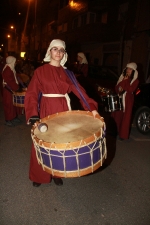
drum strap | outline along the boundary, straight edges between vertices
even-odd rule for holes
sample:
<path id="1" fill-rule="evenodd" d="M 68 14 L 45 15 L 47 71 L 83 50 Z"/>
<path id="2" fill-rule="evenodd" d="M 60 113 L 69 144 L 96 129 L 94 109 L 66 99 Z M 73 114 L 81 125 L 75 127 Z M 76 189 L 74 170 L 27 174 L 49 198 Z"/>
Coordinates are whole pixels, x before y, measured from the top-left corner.
<path id="1" fill-rule="evenodd" d="M 75 76 L 73 72 L 67 69 L 65 69 L 66 73 L 72 82 L 75 86 L 81 97 L 83 101 L 89 110 L 90 111 L 91 111 L 90 107 L 88 103 L 82 93 L 80 89 L 77 81 Z"/>
<path id="2" fill-rule="evenodd" d="M 17 79 L 19 83 L 19 85 L 20 83 L 22 87 L 25 88 L 28 86 L 25 86 L 21 79 L 19 78 L 21 77 L 17 77 Z"/>
<path id="3" fill-rule="evenodd" d="M 3 87 L 9 91 L 9 92 L 13 93 L 13 91 L 11 89 L 3 79 Z"/>
<path id="4" fill-rule="evenodd" d="M 67 105 L 70 112 L 71 110 L 70 99 L 67 93 L 65 95 L 61 94 L 42 94 L 42 96 L 47 97 L 65 97 L 67 102 Z"/>

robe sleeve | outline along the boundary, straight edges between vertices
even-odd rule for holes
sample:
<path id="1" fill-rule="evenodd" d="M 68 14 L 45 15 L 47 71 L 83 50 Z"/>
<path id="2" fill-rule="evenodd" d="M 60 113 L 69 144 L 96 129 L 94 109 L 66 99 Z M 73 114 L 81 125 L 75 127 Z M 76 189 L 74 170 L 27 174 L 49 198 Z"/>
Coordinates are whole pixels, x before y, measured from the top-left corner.
<path id="1" fill-rule="evenodd" d="M 123 90 L 128 92 L 129 93 L 133 93 L 136 89 L 138 87 L 139 81 L 137 78 L 131 85 L 128 79 L 127 79 L 125 80 L 124 80 L 117 84 L 119 85 L 116 85 L 116 92 L 119 93 L 119 87 L 122 87 Z"/>
<path id="2" fill-rule="evenodd" d="M 25 106 L 25 110 L 26 118 L 27 122 L 32 116 L 39 116 L 38 109 L 38 103 L 40 92 L 40 86 L 41 86 L 40 82 L 38 78 L 38 71 L 35 70 L 34 75 L 31 80 L 28 87 L 25 97 L 25 103 L 24 101 Z"/>
<path id="3" fill-rule="evenodd" d="M 84 77 L 87 77 L 88 73 L 88 64 L 84 64 L 81 70 L 81 75 L 82 73 Z"/>
<path id="4" fill-rule="evenodd" d="M 2 74 L 2 76 L 4 80 L 4 82 L 6 82 L 9 87 L 10 87 L 12 91 L 17 91 L 19 89 L 19 85 L 17 84 L 13 73 L 11 69 L 7 66 L 4 70 Z"/>

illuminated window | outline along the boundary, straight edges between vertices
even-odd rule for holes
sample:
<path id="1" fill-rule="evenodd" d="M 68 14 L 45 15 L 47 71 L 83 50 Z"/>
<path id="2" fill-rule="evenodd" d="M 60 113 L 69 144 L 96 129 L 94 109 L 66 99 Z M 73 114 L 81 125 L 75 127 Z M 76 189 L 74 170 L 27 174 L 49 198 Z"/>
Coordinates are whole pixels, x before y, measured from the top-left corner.
<path id="1" fill-rule="evenodd" d="M 26 52 L 21 52 L 20 55 L 23 59 L 24 57 Z"/>

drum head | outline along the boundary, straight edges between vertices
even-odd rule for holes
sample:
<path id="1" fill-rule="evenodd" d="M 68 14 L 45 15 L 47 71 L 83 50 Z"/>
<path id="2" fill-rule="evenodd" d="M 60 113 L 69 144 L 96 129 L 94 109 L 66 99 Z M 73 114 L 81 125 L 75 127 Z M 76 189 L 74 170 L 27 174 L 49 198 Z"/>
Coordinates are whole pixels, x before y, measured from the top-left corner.
<path id="1" fill-rule="evenodd" d="M 94 118 L 91 112 L 83 111 L 68 111 L 66 112 L 58 113 L 42 119 L 41 122 L 43 122 L 47 124 L 48 125 L 48 129 L 45 133 L 41 133 L 38 128 L 38 126 L 35 127 L 34 132 L 34 136 L 38 139 L 48 143 L 57 143 L 55 144 L 77 142 L 89 138 L 90 136 L 94 136 L 94 134 L 100 133 L 102 126 L 103 128 L 104 121 L 103 123 L 103 118 L 99 117 L 100 118 Z"/>

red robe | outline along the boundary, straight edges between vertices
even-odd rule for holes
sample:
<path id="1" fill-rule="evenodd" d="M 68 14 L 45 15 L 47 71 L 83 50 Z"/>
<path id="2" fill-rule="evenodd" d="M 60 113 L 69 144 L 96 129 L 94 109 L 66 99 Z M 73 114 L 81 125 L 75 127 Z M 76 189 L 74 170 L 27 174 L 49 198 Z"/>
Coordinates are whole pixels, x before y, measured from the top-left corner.
<path id="1" fill-rule="evenodd" d="M 139 82 L 139 81 L 137 78 L 131 85 L 130 83 L 130 79 L 125 79 L 127 80 L 123 80 L 116 85 L 115 89 L 117 94 L 119 94 L 119 87 L 121 86 L 126 93 L 125 100 L 125 110 L 123 111 L 116 111 L 111 114 L 116 123 L 119 137 L 123 139 L 128 139 L 129 137 L 129 135 L 131 123 L 132 110 L 134 101 L 134 92 L 138 86 Z"/>
<path id="2" fill-rule="evenodd" d="M 2 58 L 0 62 L 0 90 L 2 97 L 3 95 L 3 83 L 2 72 L 4 67 L 6 63 L 6 59 L 4 58 Z"/>
<path id="3" fill-rule="evenodd" d="M 3 88 L 3 103 L 5 118 L 6 121 L 9 121 L 13 119 L 17 116 L 17 109 L 13 104 L 13 98 L 12 93 L 5 88 Z M 3 79 L 11 89 L 13 91 L 17 91 L 19 87 L 19 86 L 16 82 L 13 71 L 11 70 L 9 66 L 7 66 L 2 73 L 2 77 Z"/>
<path id="4" fill-rule="evenodd" d="M 27 121 L 33 116 L 38 115 L 38 96 L 41 91 L 44 94 L 64 94 L 72 92 L 79 98 L 84 109 L 88 110 L 86 106 L 83 102 L 78 92 L 73 84 L 66 74 L 65 70 L 61 67 L 56 67 L 49 64 L 46 64 L 36 69 L 28 87 L 25 97 L 25 112 Z M 40 103 L 40 110 L 39 115 L 41 119 L 49 115 L 54 114 L 58 112 L 68 111 L 67 103 L 65 98 L 61 97 L 54 98 L 50 97 L 42 97 Z M 36 157 L 34 146 L 32 145 L 30 165 L 29 178 L 33 181 L 39 183 L 49 183 L 51 179 L 51 175 L 43 171 L 42 167 L 38 163 Z M 82 93 L 90 106 L 91 110 L 97 110 L 98 106 L 96 102 L 93 99 L 89 98 L 84 89 L 79 85 L 81 89 Z"/>
<path id="5" fill-rule="evenodd" d="M 81 78 L 85 77 L 84 78 L 88 76 L 88 64 L 78 64 L 80 63 L 76 64 L 75 65 L 73 69 L 74 73 L 76 77 L 83 77 Z"/>

